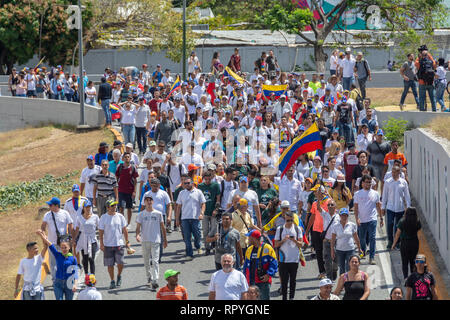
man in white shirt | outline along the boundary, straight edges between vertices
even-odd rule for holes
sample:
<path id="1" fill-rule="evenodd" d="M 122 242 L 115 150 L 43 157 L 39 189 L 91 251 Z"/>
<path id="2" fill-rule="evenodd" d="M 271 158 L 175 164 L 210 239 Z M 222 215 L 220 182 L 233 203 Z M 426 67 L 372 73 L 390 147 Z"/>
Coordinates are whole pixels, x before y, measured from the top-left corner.
<path id="1" fill-rule="evenodd" d="M 312 298 L 311 300 L 339 300 L 341 299 L 337 296 L 331 293 L 331 292 L 333 288 L 333 283 L 330 279 L 326 278 L 320 281 L 319 286 L 319 290 L 320 290 L 319 294 Z"/>
<path id="2" fill-rule="evenodd" d="M 66 210 L 60 209 L 60 199 L 54 196 L 50 201 L 46 202 L 49 206 L 50 211 L 45 214 L 41 225 L 41 229 L 44 233 L 48 227 L 48 239 L 51 243 L 56 244 L 55 247 L 60 252 L 58 237 L 58 235 L 62 236 L 67 234 L 71 235 L 73 232 L 73 221 L 70 215 Z M 49 255 L 50 265 L 50 269 L 52 276 L 52 280 L 56 279 L 55 278 L 56 272 L 56 260 L 53 254 L 51 252 Z"/>
<path id="3" fill-rule="evenodd" d="M 330 91 L 331 96 L 337 101 L 338 99 L 338 93 L 342 93 L 344 89 L 340 83 L 338 83 L 338 78 L 336 75 L 332 75 L 330 78 L 330 83 L 327 84 L 326 89 L 329 89 Z"/>
<path id="4" fill-rule="evenodd" d="M 205 78 L 203 74 L 199 79 L 198 81 L 198 85 L 197 85 L 193 88 L 192 92 L 197 95 L 198 98 L 200 99 L 201 96 L 205 94 L 206 90 L 204 83 Z"/>
<path id="5" fill-rule="evenodd" d="M 215 272 L 211 277 L 209 288 L 209 300 L 247 300 L 248 284 L 246 279 L 243 273 L 233 268 L 234 260 L 232 254 L 224 254 L 221 258 L 222 269 Z"/>
<path id="6" fill-rule="evenodd" d="M 89 200 L 92 204 L 94 196 L 93 193 L 94 183 L 91 178 L 92 177 L 100 173 L 101 171 L 101 167 L 97 165 L 96 166 L 94 162 L 94 158 L 91 154 L 87 158 L 87 167 L 83 169 L 81 174 L 80 181 L 80 195 L 83 195 L 84 190 L 85 191 L 85 195 Z"/>
<path id="7" fill-rule="evenodd" d="M 304 92 L 305 91 L 309 92 L 308 93 L 307 97 L 313 97 L 314 93 L 314 90 L 310 87 L 309 86 L 309 80 L 307 79 L 305 79 L 303 83 L 303 87 L 301 89 L 302 96 Z"/>
<path id="8" fill-rule="evenodd" d="M 323 255 L 325 270 L 327 278 L 331 279 L 336 280 L 337 276 L 338 266 L 336 256 L 333 260 L 331 252 L 331 243 L 333 226 L 334 226 L 340 223 L 340 217 L 336 211 L 336 204 L 334 200 L 330 200 L 327 205 L 329 211 L 323 210 L 320 205 L 317 207 L 322 217 L 323 221 L 323 228 L 325 235 L 323 245 Z"/>
<path id="9" fill-rule="evenodd" d="M 383 189 L 382 202 L 382 209 L 383 215 L 387 214 L 386 221 L 386 225 L 388 237 L 388 244 L 387 249 L 390 250 L 397 229 L 397 225 L 399 221 L 403 216 L 405 209 L 411 206 L 411 202 L 407 180 L 401 178 L 401 168 L 398 166 L 393 166 L 392 171 L 392 177 L 391 177 L 385 181 Z"/>
<path id="10" fill-rule="evenodd" d="M 286 173 L 281 180 L 280 177 L 275 177 L 274 184 L 278 186 L 279 194 L 279 200 L 281 201 L 285 200 L 289 201 L 290 206 L 290 210 L 296 213 L 298 209 L 298 205 L 300 198 L 300 194 L 303 189 L 304 178 L 302 174 L 298 172 L 299 179 L 294 178 L 295 167 L 291 166 L 286 172 Z"/>
<path id="11" fill-rule="evenodd" d="M 176 227 L 182 226 L 183 237 L 186 247 L 186 255 L 188 260 L 193 260 L 192 235 L 194 236 L 194 244 L 200 256 L 203 252 L 201 249 L 201 241 L 200 222 L 203 218 L 206 207 L 206 200 L 202 192 L 198 189 L 194 187 L 192 179 L 190 177 L 185 179 L 184 184 L 185 189 L 180 192 L 177 199 L 176 218 Z"/>
<path id="12" fill-rule="evenodd" d="M 184 101 L 188 108 L 188 113 L 191 119 L 195 114 L 196 110 L 196 106 L 199 102 L 199 97 L 192 91 L 193 89 L 191 85 L 188 85 L 187 88 L 187 92 L 184 96 Z"/>
<path id="13" fill-rule="evenodd" d="M 95 286 L 96 282 L 95 275 L 93 274 L 89 274 L 85 275 L 85 280 L 86 288 L 79 292 L 77 299 L 78 300 L 102 300 L 102 296 L 100 292 L 98 291 L 97 290 Z"/>
<path id="14" fill-rule="evenodd" d="M 22 292 L 22 300 L 43 300 L 43 287 L 40 282 L 41 282 L 41 274 L 42 264 L 44 260 L 46 252 L 48 248 L 44 242 L 44 246 L 40 254 L 38 246 L 36 242 L 29 242 L 26 246 L 28 256 L 20 261 L 19 267 L 16 278 L 15 285 L 15 290 L 14 297 L 16 298 L 19 293 L 19 285 L 22 275 L 24 279 L 24 282 Z"/>
<path id="15" fill-rule="evenodd" d="M 350 90 L 350 86 L 353 80 L 354 70 L 355 65 L 356 61 L 351 54 L 351 52 L 350 48 L 347 48 L 345 53 L 345 57 L 340 63 L 340 68 L 342 76 L 343 85 L 343 89 L 346 90 Z"/>
<path id="16" fill-rule="evenodd" d="M 190 164 L 194 164 L 195 166 L 199 167 L 199 174 L 201 177 L 203 172 L 204 162 L 202 156 L 196 153 L 195 152 L 195 143 L 193 140 L 190 144 L 190 148 L 189 152 L 184 153 L 181 159 L 181 161 L 185 167 L 185 168 L 188 172 L 188 167 Z"/>
<path id="17" fill-rule="evenodd" d="M 279 121 L 284 114 L 284 109 L 289 109 L 292 114 L 292 107 L 289 102 L 286 102 L 286 98 L 287 99 L 285 95 L 281 95 L 280 98 L 280 100 L 274 105 L 273 110 L 273 114 L 274 112 L 276 116 L 276 120 Z"/>
<path id="18" fill-rule="evenodd" d="M 142 242 L 142 249 L 147 279 L 147 283 L 155 290 L 159 287 L 158 283 L 159 275 L 159 270 L 160 248 L 162 242 L 164 248 L 167 248 L 167 242 L 166 231 L 164 225 L 164 221 L 162 212 L 153 207 L 154 199 L 149 190 L 144 196 L 145 209 L 139 213 L 136 219 L 137 226 L 136 229 L 136 239 L 138 242 Z M 156 182 L 152 181 L 152 189 Z M 161 241 L 161 233 L 162 235 L 163 241 Z M 158 197 L 157 192 L 156 195 Z"/>
<path id="19" fill-rule="evenodd" d="M 370 247 L 370 257 L 369 262 L 371 265 L 375 265 L 376 236 L 377 218 L 377 212 L 380 219 L 380 226 L 383 227 L 383 215 L 382 213 L 379 193 L 371 188 L 372 177 L 365 175 L 361 179 L 363 188 L 355 193 L 354 198 L 354 211 L 356 223 L 358 227 L 358 235 L 360 239 L 361 247 L 364 254 L 366 253 L 366 239 L 368 234 Z"/>

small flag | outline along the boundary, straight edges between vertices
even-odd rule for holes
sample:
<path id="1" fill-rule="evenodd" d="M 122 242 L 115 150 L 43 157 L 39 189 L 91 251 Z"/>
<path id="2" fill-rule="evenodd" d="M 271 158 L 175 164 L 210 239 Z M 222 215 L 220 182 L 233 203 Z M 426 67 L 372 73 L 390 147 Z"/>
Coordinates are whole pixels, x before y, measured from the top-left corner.
<path id="1" fill-rule="evenodd" d="M 172 85 L 170 89 L 170 91 L 168 95 L 169 98 L 173 92 L 181 87 L 181 80 L 179 75 L 178 75 L 176 80 L 175 81 Z"/>
<path id="2" fill-rule="evenodd" d="M 241 84 L 242 84 L 246 81 L 245 80 L 235 73 L 227 66 L 225 69 L 224 74 L 224 76 L 227 76 L 231 78 L 235 81 L 236 81 Z"/>
<path id="3" fill-rule="evenodd" d="M 279 99 L 281 95 L 286 94 L 287 88 L 288 90 L 288 86 L 287 84 L 285 85 L 262 85 L 263 93 L 266 98 L 270 98 L 270 97 L 272 93 L 275 95 L 275 99 Z"/>
<path id="4" fill-rule="evenodd" d="M 111 119 L 113 120 L 120 119 L 121 115 L 119 106 L 117 104 L 113 103 L 111 103 L 109 107 L 111 112 Z"/>

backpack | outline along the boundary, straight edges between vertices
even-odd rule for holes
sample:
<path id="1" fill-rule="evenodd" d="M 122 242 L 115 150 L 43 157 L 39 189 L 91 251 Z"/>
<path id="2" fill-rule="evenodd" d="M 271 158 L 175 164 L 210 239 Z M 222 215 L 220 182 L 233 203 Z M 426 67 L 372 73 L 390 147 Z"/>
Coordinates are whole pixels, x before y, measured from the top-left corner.
<path id="1" fill-rule="evenodd" d="M 420 65 L 418 70 L 417 77 L 422 80 L 428 85 L 432 85 L 434 82 L 435 72 L 433 66 L 433 61 L 428 58 L 424 58 L 419 61 Z"/>
<path id="2" fill-rule="evenodd" d="M 358 111 L 359 111 L 363 110 L 364 106 L 363 103 L 363 99 L 361 95 L 357 91 L 357 96 L 355 100 Z"/>

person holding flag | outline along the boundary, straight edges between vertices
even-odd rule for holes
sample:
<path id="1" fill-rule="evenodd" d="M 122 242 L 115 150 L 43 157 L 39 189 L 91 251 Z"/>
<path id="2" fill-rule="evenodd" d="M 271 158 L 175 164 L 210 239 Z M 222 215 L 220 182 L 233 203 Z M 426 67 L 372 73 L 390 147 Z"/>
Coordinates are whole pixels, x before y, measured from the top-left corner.
<path id="1" fill-rule="evenodd" d="M 167 97 L 168 98 L 170 97 L 172 93 L 180 88 L 181 88 L 181 80 L 179 75 L 177 75 L 177 77 L 175 81 L 172 85 L 168 94 Z"/>

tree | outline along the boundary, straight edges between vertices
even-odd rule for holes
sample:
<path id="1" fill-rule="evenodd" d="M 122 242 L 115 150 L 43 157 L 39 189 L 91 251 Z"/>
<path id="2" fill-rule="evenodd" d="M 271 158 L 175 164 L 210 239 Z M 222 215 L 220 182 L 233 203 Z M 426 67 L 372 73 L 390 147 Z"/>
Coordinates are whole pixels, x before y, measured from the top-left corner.
<path id="1" fill-rule="evenodd" d="M 39 50 L 39 44 L 41 41 L 41 55 L 46 57 L 45 61 L 52 65 L 62 64 L 63 65 L 71 62 L 74 45 L 77 41 L 77 30 L 68 30 L 66 23 L 68 16 L 65 10 L 68 5 L 77 3 L 77 0 L 4 0 L 0 2 L 0 74 L 9 73 L 14 64 L 23 64 L 30 60 Z M 86 9 L 83 13 L 83 20 L 85 28 L 89 28 L 92 15 L 91 7 L 89 1 L 85 1 Z M 40 29 L 42 29 L 42 36 L 40 40 Z"/>
<path id="2" fill-rule="evenodd" d="M 167 50 L 167 57 L 177 62 L 181 62 L 182 52 L 182 15 L 174 11 L 170 1 L 162 0 L 93 0 L 95 8 L 94 19 L 94 23 L 88 34 L 87 43 L 87 49 L 103 44 L 114 43 L 121 41 L 122 47 L 128 48 L 133 47 L 146 47 L 150 48 L 154 51 Z M 188 28 L 186 39 L 186 53 L 190 52 L 195 46 L 196 34 Z M 187 18 L 192 22 L 196 21 L 191 9 L 187 10 Z"/>
<path id="3" fill-rule="evenodd" d="M 324 44 L 327 37 L 333 29 L 335 29 L 344 13 L 349 9 L 353 9 L 369 18 L 370 14 L 368 11 L 369 7 L 376 6 L 379 8 L 379 18 L 386 22 L 385 30 L 389 32 L 390 39 L 401 39 L 407 29 L 410 38 L 412 33 L 417 32 L 410 27 L 409 21 L 415 21 L 423 33 L 430 34 L 443 20 L 446 15 L 442 0 L 365 0 L 361 1 L 349 0 L 342 0 L 333 8 L 328 12 L 324 12 L 320 7 L 318 0 L 311 0 L 311 9 L 318 12 L 320 19 L 317 20 L 313 18 L 311 10 L 295 8 L 292 3 L 283 6 L 278 3 L 259 16 L 258 20 L 273 31 L 283 30 L 288 32 L 297 34 L 309 44 L 314 47 L 314 58 L 318 72 L 325 72 L 325 63 L 328 58 L 323 49 Z M 313 33 L 313 37 L 305 33 L 305 26 L 310 26 Z"/>

